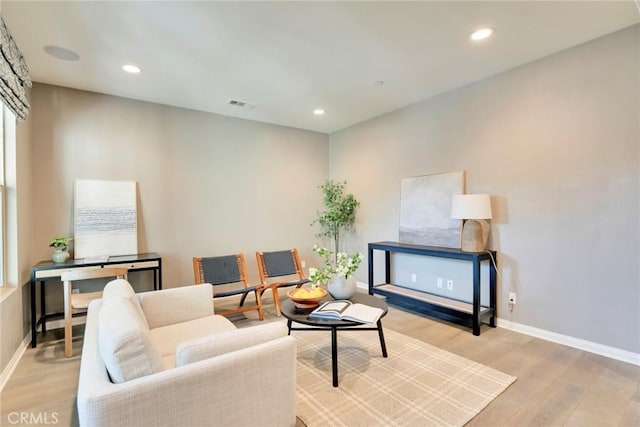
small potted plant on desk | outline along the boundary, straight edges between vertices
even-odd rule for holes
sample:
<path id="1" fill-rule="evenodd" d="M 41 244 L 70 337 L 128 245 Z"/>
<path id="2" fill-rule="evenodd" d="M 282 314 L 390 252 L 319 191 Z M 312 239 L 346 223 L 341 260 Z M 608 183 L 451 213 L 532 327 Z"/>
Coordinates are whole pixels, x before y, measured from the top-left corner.
<path id="1" fill-rule="evenodd" d="M 70 256 L 67 250 L 70 242 L 71 238 L 67 237 L 55 237 L 51 239 L 49 246 L 54 248 L 54 251 L 52 255 L 52 261 L 55 263 L 62 263 L 66 261 Z"/>

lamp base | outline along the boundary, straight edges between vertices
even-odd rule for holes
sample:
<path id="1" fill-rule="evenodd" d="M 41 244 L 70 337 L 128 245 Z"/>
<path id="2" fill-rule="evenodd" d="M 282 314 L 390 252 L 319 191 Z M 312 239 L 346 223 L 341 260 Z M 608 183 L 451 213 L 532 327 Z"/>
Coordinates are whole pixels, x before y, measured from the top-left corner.
<path id="1" fill-rule="evenodd" d="M 489 227 L 487 221 L 480 219 L 470 219 L 465 221 L 462 233 L 461 250 L 465 252 L 481 252 L 485 251 L 488 238 L 488 233 Z"/>

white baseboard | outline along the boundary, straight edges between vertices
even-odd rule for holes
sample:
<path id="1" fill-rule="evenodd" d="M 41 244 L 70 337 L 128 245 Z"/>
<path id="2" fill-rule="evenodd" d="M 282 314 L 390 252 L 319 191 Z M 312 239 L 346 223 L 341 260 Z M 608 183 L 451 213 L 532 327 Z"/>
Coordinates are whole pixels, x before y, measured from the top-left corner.
<path id="1" fill-rule="evenodd" d="M 590 341 L 541 329 L 499 318 L 497 322 L 498 327 L 564 345 L 600 355 L 635 365 L 640 366 L 640 354 L 631 352 L 614 347 L 604 345 Z M 358 288 L 368 290 L 368 283 L 357 282 Z"/>
<path id="2" fill-rule="evenodd" d="M 640 354 L 631 352 L 614 347 L 604 345 L 590 341 L 537 328 L 498 318 L 497 326 L 527 335 L 575 348 L 607 357 L 635 365 L 640 366 Z"/>
<path id="3" fill-rule="evenodd" d="M 363 282 L 356 281 L 357 288 L 363 289 L 368 291 L 368 284 Z"/>
<path id="4" fill-rule="evenodd" d="M 0 375 L 0 392 L 1 392 L 18 365 L 18 364 L 27 348 L 31 342 L 31 335 L 29 332 L 25 337 L 7 365 L 2 371 Z"/>
<path id="5" fill-rule="evenodd" d="M 0 375 L 0 390 L 1 392 L 15 370 L 24 353 L 31 343 L 31 333 L 29 332 L 24 338 L 9 362 Z M 47 329 L 50 330 L 64 327 L 64 319 L 59 319 L 57 320 L 52 320 L 47 322 Z M 85 316 L 72 318 L 72 325 L 84 324 L 86 320 Z M 41 325 L 39 325 L 36 331 L 41 332 Z"/>

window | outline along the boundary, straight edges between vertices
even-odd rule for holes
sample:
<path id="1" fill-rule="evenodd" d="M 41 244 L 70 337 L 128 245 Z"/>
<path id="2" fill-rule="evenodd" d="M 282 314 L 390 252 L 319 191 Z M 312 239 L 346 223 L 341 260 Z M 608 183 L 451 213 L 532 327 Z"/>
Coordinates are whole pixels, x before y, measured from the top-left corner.
<path id="1" fill-rule="evenodd" d="M 6 222 L 6 208 L 5 167 L 5 146 L 8 141 L 15 140 L 16 134 L 16 120 L 14 115 L 6 106 L 2 105 L 2 114 L 0 114 L 0 127 L 2 130 L 0 133 L 0 287 L 6 283 Z"/>

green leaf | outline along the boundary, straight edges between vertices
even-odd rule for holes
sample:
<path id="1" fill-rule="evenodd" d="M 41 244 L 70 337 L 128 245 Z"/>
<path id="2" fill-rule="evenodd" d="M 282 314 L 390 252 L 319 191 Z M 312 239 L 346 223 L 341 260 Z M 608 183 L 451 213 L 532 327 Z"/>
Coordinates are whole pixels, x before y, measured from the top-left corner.
<path id="1" fill-rule="evenodd" d="M 319 187 L 323 193 L 323 203 L 325 207 L 325 211 L 319 212 L 317 218 L 313 221 L 311 225 L 318 224 L 320 229 L 315 237 L 329 237 L 333 239 L 336 245 L 336 252 L 338 252 L 338 242 L 340 232 L 351 229 L 355 222 L 355 213 L 359 203 L 352 194 L 345 194 L 346 181 L 338 182 L 327 180 L 324 184 Z"/>

